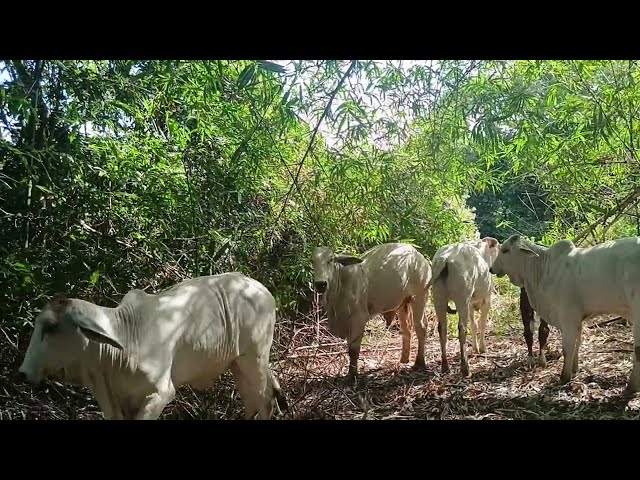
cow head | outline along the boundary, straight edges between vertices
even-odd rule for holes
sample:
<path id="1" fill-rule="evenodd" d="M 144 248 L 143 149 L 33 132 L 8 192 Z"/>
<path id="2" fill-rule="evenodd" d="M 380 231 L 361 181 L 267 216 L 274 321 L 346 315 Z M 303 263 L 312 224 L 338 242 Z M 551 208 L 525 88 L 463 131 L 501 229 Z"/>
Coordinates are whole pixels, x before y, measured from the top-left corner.
<path id="1" fill-rule="evenodd" d="M 77 365 L 89 340 L 109 344 L 119 349 L 123 349 L 114 332 L 109 319 L 100 308 L 88 302 L 67 298 L 61 295 L 57 295 L 45 306 L 36 319 L 30 341 L 22 364 L 19 368 L 19 372 L 30 382 L 36 384 L 40 382 L 42 378 L 52 374 L 57 376 L 67 370 L 72 369 Z"/>
<path id="2" fill-rule="evenodd" d="M 313 251 L 312 260 L 314 272 L 314 286 L 317 292 L 321 294 L 326 292 L 334 278 L 334 276 L 340 268 L 360 263 L 362 259 L 356 256 L 335 254 L 329 247 L 318 247 Z"/>
<path id="3" fill-rule="evenodd" d="M 490 272 L 500 278 L 507 274 L 512 284 L 522 287 L 524 283 L 524 271 L 526 267 L 526 259 L 540 256 L 532 248 L 532 244 L 525 239 L 516 234 L 511 236 L 501 245 L 498 255 L 490 269 Z"/>
<path id="4" fill-rule="evenodd" d="M 490 268 L 495 261 L 498 255 L 500 246 L 498 240 L 492 237 L 485 237 L 480 240 L 476 241 L 476 246 L 480 251 L 482 256 L 489 266 Z"/>

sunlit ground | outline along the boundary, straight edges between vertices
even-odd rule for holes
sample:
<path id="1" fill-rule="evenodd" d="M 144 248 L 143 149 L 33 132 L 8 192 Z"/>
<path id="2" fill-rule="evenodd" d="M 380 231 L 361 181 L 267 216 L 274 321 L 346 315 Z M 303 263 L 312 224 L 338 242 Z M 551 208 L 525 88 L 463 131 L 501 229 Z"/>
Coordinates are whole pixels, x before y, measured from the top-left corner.
<path id="1" fill-rule="evenodd" d="M 456 315 L 449 315 L 448 357 L 451 370 L 447 375 L 440 375 L 440 350 L 433 312 L 428 311 L 429 326 L 426 353 L 427 371 L 412 371 L 417 343 L 414 333 L 410 364 L 399 364 L 401 341 L 397 320 L 388 330 L 382 318 L 376 317 L 370 322 L 366 339 L 361 351 L 359 384 L 354 388 L 347 387 L 342 378 L 346 374 L 348 361 L 345 343 L 327 333 L 320 312 L 312 312 L 302 319 L 305 323 L 286 344 L 276 346 L 281 358 L 273 363 L 292 408 L 280 419 L 612 419 L 635 419 L 639 417 L 640 399 L 624 400 L 622 394 L 631 371 L 632 339 L 631 327 L 619 322 L 583 329 L 583 341 L 580 353 L 580 372 L 572 382 L 564 386 L 559 386 L 559 375 L 562 365 L 560 336 L 557 330 L 551 328 L 547 350 L 547 368 L 530 370 L 527 365 L 527 354 L 518 307 L 517 291 L 501 282 L 488 327 L 486 355 L 473 355 L 469 344 L 471 377 L 464 379 L 460 376 Z M 0 412 L 2 418 L 81 419 L 101 419 L 97 405 L 86 389 L 64 387 L 49 381 L 37 389 L 18 381 L 16 372 L 21 356 L 3 342 L 0 389 Z M 165 410 L 163 418 L 172 419 L 208 418 L 217 419 L 238 419 L 243 417 L 243 409 L 230 374 L 225 374 L 213 388 L 205 392 L 194 392 L 186 386 Z M 605 319 L 597 318 L 586 325 L 592 326 Z M 538 356 L 537 332 L 533 349 Z"/>

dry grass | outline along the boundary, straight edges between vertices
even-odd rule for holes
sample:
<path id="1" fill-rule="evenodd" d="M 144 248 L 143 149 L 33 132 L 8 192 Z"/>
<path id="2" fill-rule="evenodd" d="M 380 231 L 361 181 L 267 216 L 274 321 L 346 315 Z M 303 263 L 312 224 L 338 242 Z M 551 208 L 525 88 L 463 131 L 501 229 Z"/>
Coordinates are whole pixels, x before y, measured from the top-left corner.
<path id="1" fill-rule="evenodd" d="M 427 314 L 430 326 L 426 352 L 427 371 L 412 371 L 416 342 L 413 336 L 411 364 L 399 365 L 401 339 L 396 321 L 389 330 L 380 317 L 370 322 L 360 358 L 360 380 L 355 388 L 346 387 L 343 380 L 348 364 L 345 344 L 328 333 L 317 311 L 298 319 L 302 326 L 291 335 L 279 330 L 274 347 L 274 368 L 288 397 L 290 409 L 283 419 L 635 419 L 639 418 L 640 400 L 624 401 L 622 394 L 631 370 L 632 332 L 624 323 L 611 323 L 600 327 L 584 328 L 580 360 L 580 372 L 575 380 L 561 387 L 558 382 L 562 362 L 559 332 L 552 327 L 547 352 L 548 366 L 544 369 L 527 367 L 526 349 L 514 290 L 507 290 L 497 302 L 488 329 L 486 355 L 470 355 L 471 377 L 464 379 L 459 375 L 459 348 L 455 315 L 449 315 L 448 359 L 452 370 L 446 375 L 440 375 L 440 351 L 432 313 Z M 101 419 L 97 405 L 86 389 L 68 387 L 48 381 L 38 388 L 32 388 L 19 381 L 16 371 L 22 356 L 16 349 L 16 339 L 0 334 L 0 419 Z M 224 374 L 213 389 L 200 393 L 181 387 L 176 399 L 165 409 L 164 419 L 242 419 L 243 409 L 230 374 Z M 26 344 L 23 338 L 17 349 L 23 350 Z M 592 326 L 602 319 L 587 323 Z"/>

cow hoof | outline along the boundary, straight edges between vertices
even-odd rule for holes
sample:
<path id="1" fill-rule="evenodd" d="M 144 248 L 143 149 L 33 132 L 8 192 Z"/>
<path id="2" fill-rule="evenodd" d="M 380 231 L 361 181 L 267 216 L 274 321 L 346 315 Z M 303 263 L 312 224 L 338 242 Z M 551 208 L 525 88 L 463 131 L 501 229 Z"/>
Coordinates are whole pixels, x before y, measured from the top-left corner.
<path id="1" fill-rule="evenodd" d="M 623 393 L 625 397 L 631 397 L 633 396 L 640 391 L 640 384 L 639 386 L 636 382 L 630 381 L 629 381 Z"/>
<path id="2" fill-rule="evenodd" d="M 563 385 L 564 385 L 570 382 L 573 375 L 569 374 L 562 373 L 560 377 L 560 384 Z"/>
<path id="3" fill-rule="evenodd" d="M 479 348 L 479 353 L 481 354 L 485 354 L 486 352 L 486 347 L 483 345 L 482 344 Z"/>
<path id="4" fill-rule="evenodd" d="M 416 360 L 416 361 L 413 366 L 413 370 L 426 370 L 426 365 L 423 359 L 422 361 Z"/>
<path id="5" fill-rule="evenodd" d="M 441 372 L 442 374 L 446 374 L 449 373 L 450 369 L 448 363 L 444 363 L 443 365 L 442 363 Z"/>
<path id="6" fill-rule="evenodd" d="M 546 366 L 546 359 L 544 356 L 540 356 L 538 359 L 538 366 L 542 367 L 540 368 L 545 368 Z"/>
<path id="7" fill-rule="evenodd" d="M 409 362 L 409 355 L 407 354 L 406 356 L 404 355 L 401 356 L 400 361 L 401 364 L 405 364 Z"/>
<path id="8" fill-rule="evenodd" d="M 356 385 L 357 381 L 357 377 L 354 375 L 348 374 L 350 375 L 345 376 L 344 379 L 345 384 L 352 387 Z"/>
<path id="9" fill-rule="evenodd" d="M 464 377 L 468 377 L 470 376 L 469 367 L 464 365 L 462 365 L 461 368 L 461 375 Z"/>
<path id="10" fill-rule="evenodd" d="M 528 356 L 527 361 L 527 365 L 529 369 L 533 369 L 535 366 L 535 360 L 533 356 Z"/>

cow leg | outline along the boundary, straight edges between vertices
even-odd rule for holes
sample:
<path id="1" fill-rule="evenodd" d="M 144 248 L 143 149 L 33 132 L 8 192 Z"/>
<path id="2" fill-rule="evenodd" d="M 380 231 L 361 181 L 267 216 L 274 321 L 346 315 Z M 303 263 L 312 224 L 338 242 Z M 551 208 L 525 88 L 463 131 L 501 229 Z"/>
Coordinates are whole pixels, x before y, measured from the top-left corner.
<path id="1" fill-rule="evenodd" d="M 534 312 L 528 301 L 528 298 L 525 289 L 521 286 L 520 293 L 520 309 L 524 330 L 524 335 L 528 351 L 528 364 L 530 367 L 534 365 L 533 352 L 533 333 L 531 329 L 531 326 L 534 319 Z"/>
<path id="2" fill-rule="evenodd" d="M 411 342 L 411 326 L 409 322 L 409 304 L 405 302 L 400 307 L 398 313 L 398 317 L 402 333 L 402 348 L 400 362 L 404 364 L 409 362 Z"/>
<path id="3" fill-rule="evenodd" d="M 93 375 L 89 373 L 90 380 L 91 380 L 89 389 L 93 395 L 101 409 L 103 416 L 106 420 L 123 420 L 122 409 L 118 401 L 118 397 L 113 394 L 113 389 L 106 385 L 105 380 L 103 376 Z"/>
<path id="4" fill-rule="evenodd" d="M 449 372 L 449 367 L 447 357 L 447 301 L 446 294 L 436 284 L 433 291 L 433 299 L 434 307 L 438 324 L 438 329 L 441 351 L 441 370 L 443 374 Z"/>
<path id="5" fill-rule="evenodd" d="M 418 342 L 417 353 L 414 368 L 417 369 L 426 369 L 425 356 L 425 340 L 426 332 L 423 324 L 423 320 L 428 291 L 423 294 L 417 294 L 411 306 L 413 322 Z"/>
<path id="6" fill-rule="evenodd" d="M 230 368 L 245 408 L 245 420 L 255 419 L 266 420 L 271 419 L 272 411 L 272 394 L 269 381 L 271 374 L 268 363 L 268 357 L 261 355 L 255 356 L 243 356 L 239 357 L 231 364 Z"/>
<path id="7" fill-rule="evenodd" d="M 561 384 L 566 384 L 571 380 L 573 371 L 574 357 L 576 350 L 576 345 L 578 336 L 579 328 L 574 322 L 579 321 L 581 319 L 575 320 L 572 318 L 566 317 L 569 324 L 562 330 L 562 344 L 564 360 L 560 381 Z"/>
<path id="8" fill-rule="evenodd" d="M 446 351 L 447 349 L 447 339 L 448 335 L 447 328 L 447 321 L 445 317 L 444 321 L 438 321 L 438 331 L 441 349 L 441 372 L 444 374 L 448 373 L 450 369 L 448 363 Z"/>
<path id="9" fill-rule="evenodd" d="M 281 415 L 285 412 L 289 410 L 288 400 L 281 387 L 278 379 L 274 372 L 269 368 L 268 371 L 268 376 L 270 385 L 270 389 L 272 397 L 270 409 L 274 406 L 276 407 L 278 415 Z M 266 393 L 269 394 L 269 389 Z"/>
<path id="10" fill-rule="evenodd" d="M 459 316 L 458 329 L 460 349 L 460 363 L 461 373 L 463 377 L 469 376 L 469 369 L 466 345 L 466 336 L 467 324 L 470 318 L 471 312 L 470 305 L 466 302 L 460 302 L 460 306 L 456 301 L 456 306 L 458 309 Z"/>
<path id="11" fill-rule="evenodd" d="M 640 391 L 640 309 L 638 309 L 638 305 L 633 305 L 632 321 L 632 325 L 634 340 L 634 351 L 632 372 L 627 386 L 625 390 L 625 395 L 631 395 Z"/>
<path id="12" fill-rule="evenodd" d="M 386 323 L 387 327 L 390 327 L 394 319 L 395 319 L 396 313 L 395 311 L 392 311 L 388 312 L 384 312 L 382 315 Z"/>
<path id="13" fill-rule="evenodd" d="M 472 339 L 472 348 L 474 353 L 479 353 L 477 336 L 478 332 L 478 329 L 476 321 L 475 313 L 476 313 L 475 309 L 472 306 L 469 310 L 469 321 Z"/>
<path id="14" fill-rule="evenodd" d="M 488 318 L 490 308 L 491 304 L 490 299 L 483 302 L 480 309 L 479 326 L 478 325 L 479 335 L 479 343 L 478 341 L 479 349 L 479 353 L 483 354 L 486 352 L 485 337 L 486 326 Z"/>
<path id="15" fill-rule="evenodd" d="M 135 416 L 135 420 L 155 420 L 159 418 L 167 404 L 175 397 L 175 389 L 173 383 L 170 378 L 165 378 L 156 385 L 157 391 L 147 396 L 143 405 L 137 412 Z"/>
<path id="16" fill-rule="evenodd" d="M 549 328 L 547 323 L 542 319 L 540 319 L 540 323 L 538 335 L 540 352 L 539 354 L 538 365 L 543 368 L 546 367 L 546 359 L 545 350 L 548 338 L 549 332 Z"/>
<path id="17" fill-rule="evenodd" d="M 575 349 L 572 362 L 572 374 L 575 375 L 579 372 L 579 350 L 581 345 L 582 335 L 582 321 L 577 330 L 576 340 L 575 345 Z"/>
<path id="18" fill-rule="evenodd" d="M 361 343 L 363 336 L 363 332 L 354 341 L 350 343 L 348 348 L 349 354 L 349 366 L 348 373 L 346 379 L 347 384 L 355 384 L 357 377 L 359 355 L 361 347 Z"/>

